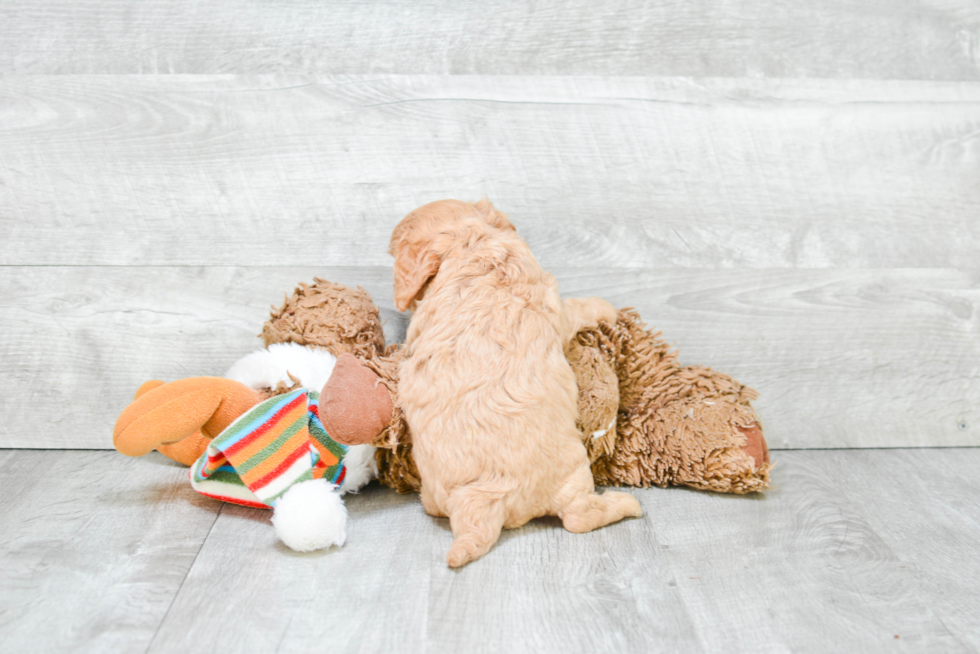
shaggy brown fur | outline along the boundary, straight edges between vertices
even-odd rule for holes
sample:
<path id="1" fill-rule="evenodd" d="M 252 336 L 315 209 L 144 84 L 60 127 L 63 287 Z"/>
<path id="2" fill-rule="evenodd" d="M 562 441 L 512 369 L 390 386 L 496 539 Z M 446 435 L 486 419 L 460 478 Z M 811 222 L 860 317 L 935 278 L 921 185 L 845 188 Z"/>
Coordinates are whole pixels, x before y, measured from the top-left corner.
<path id="1" fill-rule="evenodd" d="M 350 353 L 362 358 L 371 358 L 383 354 L 385 348 L 384 337 L 378 309 L 367 292 L 359 286 L 356 290 L 315 277 L 313 286 L 302 283 L 296 288 L 292 296 L 286 298 L 282 307 L 277 310 L 273 305 L 270 319 L 264 324 L 261 336 L 267 346 L 274 343 L 290 342 L 323 348 L 338 356 L 344 353 Z"/>
<path id="2" fill-rule="evenodd" d="M 681 366 L 659 333 L 645 328 L 634 310 L 622 310 L 615 325 L 582 330 L 565 351 L 579 384 L 579 428 L 583 432 L 597 485 L 667 486 L 672 483 L 725 493 L 746 493 L 768 489 L 770 464 L 765 460 L 758 467 L 745 450 L 746 437 L 740 429 L 759 421 L 750 403 L 756 392 L 709 368 Z M 419 492 L 420 478 L 412 456 L 412 436 L 397 401 L 399 361 L 405 352 L 393 343 L 383 354 L 359 357 L 380 376 L 395 398 L 395 408 L 390 425 L 375 440 L 380 482 L 402 492 Z M 335 321 L 328 303 L 307 308 L 302 299 L 327 294 L 356 295 L 364 293 L 317 279 L 312 287 L 302 284 L 262 331 L 268 342 L 309 342 L 308 334 L 329 334 Z M 359 307 L 357 319 L 369 324 L 378 316 L 376 307 L 356 299 L 349 305 Z M 291 322 L 276 322 L 283 312 L 292 316 Z M 322 339 L 335 348 L 337 343 L 329 337 Z M 615 429 L 607 429 L 615 415 Z"/>
<path id="3" fill-rule="evenodd" d="M 615 326 L 602 325 L 579 333 L 576 342 L 583 351 L 600 361 L 592 366 L 614 373 L 619 381 L 618 412 L 615 440 L 610 452 L 610 442 L 605 438 L 589 444 L 596 484 L 641 486 L 678 484 L 711 491 L 741 494 L 768 488 L 770 466 L 767 453 L 758 466 L 750 453 L 744 450 L 748 440 L 742 431 L 760 423 L 749 402 L 758 396 L 755 391 L 738 383 L 730 377 L 706 367 L 682 366 L 677 362 L 677 354 L 655 333 L 646 329 L 635 310 L 621 310 Z M 607 415 L 611 402 L 609 392 L 597 394 L 593 391 L 582 410 L 582 416 Z"/>

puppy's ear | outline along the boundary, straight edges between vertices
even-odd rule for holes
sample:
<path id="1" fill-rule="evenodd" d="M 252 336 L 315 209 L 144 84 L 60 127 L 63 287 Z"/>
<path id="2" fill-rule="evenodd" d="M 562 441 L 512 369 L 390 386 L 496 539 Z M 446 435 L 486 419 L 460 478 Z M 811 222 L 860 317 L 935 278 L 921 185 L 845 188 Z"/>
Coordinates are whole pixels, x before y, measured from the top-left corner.
<path id="1" fill-rule="evenodd" d="M 500 229 L 516 231 L 516 229 L 508 219 L 506 215 L 495 209 L 492 204 L 486 197 L 477 202 L 474 206 L 483 220 L 492 226 Z"/>
<path id="2" fill-rule="evenodd" d="M 396 248 L 394 270 L 394 296 L 396 308 L 401 312 L 413 307 L 424 286 L 439 271 L 440 259 L 427 244 L 403 244 Z"/>

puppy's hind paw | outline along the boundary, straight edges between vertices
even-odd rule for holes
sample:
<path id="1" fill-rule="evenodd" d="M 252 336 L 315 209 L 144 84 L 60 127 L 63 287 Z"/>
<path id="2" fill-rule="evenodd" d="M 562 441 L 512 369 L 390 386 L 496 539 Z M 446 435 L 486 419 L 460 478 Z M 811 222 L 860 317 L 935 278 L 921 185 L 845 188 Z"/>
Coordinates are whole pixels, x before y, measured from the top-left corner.
<path id="1" fill-rule="evenodd" d="M 616 493 L 622 496 L 617 498 L 617 502 L 622 509 L 623 517 L 641 517 L 643 514 L 642 508 L 639 502 L 633 495 Z"/>

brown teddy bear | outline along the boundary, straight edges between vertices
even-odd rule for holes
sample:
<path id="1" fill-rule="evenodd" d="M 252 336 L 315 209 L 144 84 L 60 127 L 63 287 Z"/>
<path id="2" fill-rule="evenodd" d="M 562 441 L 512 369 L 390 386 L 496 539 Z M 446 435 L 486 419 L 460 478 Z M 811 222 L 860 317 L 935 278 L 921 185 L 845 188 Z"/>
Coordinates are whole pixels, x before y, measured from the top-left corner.
<path id="1" fill-rule="evenodd" d="M 729 377 L 705 367 L 682 366 L 659 333 L 646 329 L 635 310 L 621 309 L 616 324 L 581 331 L 566 352 L 579 384 L 580 423 L 597 485 L 665 486 L 675 484 L 719 492 L 741 494 L 768 489 L 771 464 L 760 422 L 750 403 L 758 394 Z M 277 343 L 292 343 L 329 350 L 333 355 L 352 354 L 378 375 L 391 394 L 394 409 L 389 424 L 374 439 L 379 480 L 401 492 L 417 492 L 421 483 L 411 455 L 412 437 L 397 402 L 399 346 L 385 344 L 378 309 L 364 289 L 355 290 L 317 278 L 312 285 L 301 284 L 265 324 L 261 333 L 267 347 Z"/>
<path id="2" fill-rule="evenodd" d="M 261 333 L 267 347 L 238 360 L 224 376 L 146 382 L 116 421 L 113 438 L 119 452 L 138 457 L 154 449 L 190 467 L 191 485 L 200 493 L 223 501 L 274 510 L 273 522 L 280 539 L 292 549 L 307 551 L 343 544 L 346 537 L 346 511 L 339 496 L 358 489 L 375 476 L 400 492 L 419 491 L 420 479 L 412 457 L 412 437 L 398 405 L 397 371 L 403 351 L 396 345 L 385 345 L 378 309 L 366 292 L 317 279 L 312 286 L 302 284 L 268 320 Z M 579 385 L 579 425 L 589 455 L 596 484 L 641 486 L 679 484 L 717 492 L 745 493 L 767 489 L 770 466 L 765 440 L 751 404 L 755 392 L 708 368 L 682 367 L 659 335 L 646 330 L 634 310 L 620 310 L 616 324 L 581 330 L 565 351 Z"/>

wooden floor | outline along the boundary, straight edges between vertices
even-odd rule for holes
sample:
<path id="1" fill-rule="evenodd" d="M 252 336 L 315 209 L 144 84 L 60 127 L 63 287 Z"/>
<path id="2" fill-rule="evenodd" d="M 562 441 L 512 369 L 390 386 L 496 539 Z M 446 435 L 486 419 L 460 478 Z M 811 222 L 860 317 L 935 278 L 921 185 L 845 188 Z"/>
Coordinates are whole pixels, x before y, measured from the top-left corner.
<path id="1" fill-rule="evenodd" d="M 451 538 L 445 521 L 425 516 L 417 499 L 373 485 L 349 499 L 350 537 L 343 549 L 311 554 L 296 554 L 277 543 L 266 512 L 219 504 L 191 491 L 184 469 L 157 455 L 132 460 L 109 451 L 0 450 L 0 473 L 7 495 L 0 509 L 0 651 L 6 652 L 360 652 L 770 652 L 974 652 L 980 650 L 980 478 L 980 449 L 778 451 L 774 490 L 763 497 L 731 497 L 680 489 L 636 491 L 646 516 L 584 535 L 568 534 L 556 520 L 541 520 L 506 534 L 487 557 L 458 571 L 448 570 L 443 559 Z"/>
<path id="2" fill-rule="evenodd" d="M 0 654 L 28 652 L 661 652 L 980 652 L 980 61 L 978 0 L 847 3 L 825 0 L 728 0 L 718 3 L 653 0 L 343 1 L 339 0 L 0 0 L 0 488 Z M 774 491 L 761 498 L 727 497 L 680 489 L 637 491 L 647 515 L 588 535 L 569 535 L 552 519 L 507 533 L 488 557 L 456 573 L 447 569 L 448 525 L 424 515 L 417 499 L 374 486 L 349 501 L 351 536 L 342 550 L 302 556 L 277 544 L 266 513 L 218 504 L 192 492 L 184 470 L 155 454 L 135 461 L 110 450 L 113 423 L 142 381 L 219 374 L 255 347 L 270 305 L 315 276 L 367 289 L 380 307 L 388 341 L 401 340 L 409 317 L 394 310 L 388 239 L 397 220 L 425 201 L 483 196 L 507 213 L 566 296 L 595 295 L 635 309 L 679 349 L 682 363 L 711 366 L 760 391 L 757 407 L 777 459 Z"/>

